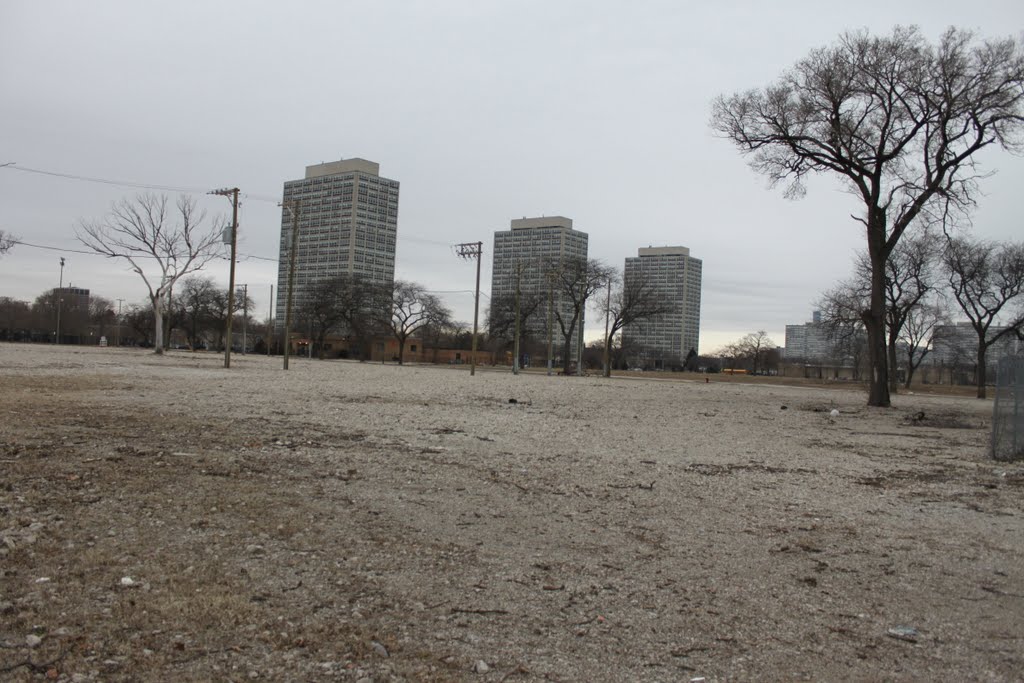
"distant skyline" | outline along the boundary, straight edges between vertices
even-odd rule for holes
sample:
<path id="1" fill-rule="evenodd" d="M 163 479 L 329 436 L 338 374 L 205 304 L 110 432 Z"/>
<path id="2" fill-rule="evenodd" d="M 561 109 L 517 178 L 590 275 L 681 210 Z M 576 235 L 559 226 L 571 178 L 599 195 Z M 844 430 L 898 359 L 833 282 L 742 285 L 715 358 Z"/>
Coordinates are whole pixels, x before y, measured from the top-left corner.
<path id="1" fill-rule="evenodd" d="M 686 4 L 661 0 L 631 4 L 601 0 L 500 3 L 467 0 L 399 3 L 309 2 L 35 2 L 9 0 L 0 5 L 0 87 L 6 95 L 0 139 L 0 164 L 75 176 L 188 189 L 211 214 L 230 215 L 229 202 L 205 191 L 238 185 L 242 193 L 236 282 L 247 284 L 260 320 L 270 312 L 270 288 L 276 281 L 283 181 L 302 176 L 305 166 L 359 156 L 379 163 L 381 175 L 401 182 L 395 275 L 439 292 L 460 320 L 472 321 L 474 265 L 456 257 L 453 244 L 481 240 L 485 250 L 482 281 L 487 294 L 494 232 L 523 216 L 564 215 L 589 236 L 589 254 L 619 268 L 642 247 L 683 246 L 703 262 L 700 351 L 706 353 L 761 328 L 782 346 L 785 325 L 805 322 L 819 294 L 847 275 L 865 238 L 850 216 L 858 207 L 837 182 L 823 176 L 811 180 L 805 200 L 789 201 L 752 171 L 732 146 L 709 129 L 710 102 L 716 95 L 768 85 L 812 49 L 830 44 L 845 30 L 888 33 L 895 24 L 917 24 L 932 43 L 950 25 L 976 30 L 983 39 L 1023 35 L 1024 7 L 1018 2 L 865 2 L 827 7 L 811 2 Z M 86 253 L 73 234 L 78 221 L 102 218 L 112 203 L 140 189 L 23 171 L 0 167 L 0 228 L 37 247 L 18 245 L 0 260 L 0 295 L 29 300 L 57 286 L 63 255 L 65 284 L 128 303 L 143 303 L 146 290 L 125 264 Z M 1020 239 L 1019 187 L 1024 186 L 1024 158 L 988 150 L 978 158 L 994 176 L 983 181 L 973 234 L 990 239 Z M 229 263 L 220 260 L 204 271 L 226 287 Z M 598 337 L 604 322 L 589 312 L 587 338 Z"/>

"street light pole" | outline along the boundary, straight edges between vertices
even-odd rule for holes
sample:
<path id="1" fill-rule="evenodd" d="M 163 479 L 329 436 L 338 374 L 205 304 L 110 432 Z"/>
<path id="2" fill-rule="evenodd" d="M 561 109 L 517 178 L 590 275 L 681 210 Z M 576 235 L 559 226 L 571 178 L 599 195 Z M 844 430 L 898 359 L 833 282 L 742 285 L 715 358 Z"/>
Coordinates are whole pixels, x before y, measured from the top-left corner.
<path id="1" fill-rule="evenodd" d="M 65 264 L 65 258 L 60 256 L 60 273 L 59 286 L 57 292 L 57 314 L 55 338 L 55 344 L 60 344 L 61 336 L 61 315 L 63 296 L 63 271 Z"/>
<path id="2" fill-rule="evenodd" d="M 288 209 L 292 212 L 292 226 L 291 245 L 289 259 L 288 291 L 286 297 L 284 332 L 283 369 L 288 371 L 289 367 L 291 318 L 292 310 L 297 249 L 298 245 L 298 224 L 300 212 L 300 200 L 294 200 L 291 206 L 283 203 L 279 205 Z"/>

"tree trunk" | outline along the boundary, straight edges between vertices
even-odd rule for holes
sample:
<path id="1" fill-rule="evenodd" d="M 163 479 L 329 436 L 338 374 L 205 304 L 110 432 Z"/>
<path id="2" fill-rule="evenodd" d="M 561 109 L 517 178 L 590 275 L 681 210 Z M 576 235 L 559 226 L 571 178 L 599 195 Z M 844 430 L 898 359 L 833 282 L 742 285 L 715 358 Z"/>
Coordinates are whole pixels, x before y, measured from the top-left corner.
<path id="1" fill-rule="evenodd" d="M 916 368 L 913 362 L 913 356 L 910 354 L 908 354 L 907 372 L 906 376 L 905 385 L 905 389 L 909 390 L 911 386 L 911 382 Z"/>
<path id="2" fill-rule="evenodd" d="M 604 350 L 604 377 L 610 377 L 611 371 L 611 366 L 610 343 L 611 337 L 606 335 Z"/>
<path id="3" fill-rule="evenodd" d="M 155 323 L 154 346 L 154 353 L 158 354 L 163 354 L 163 326 L 162 295 L 151 297 L 154 313 Z"/>
<path id="4" fill-rule="evenodd" d="M 871 370 L 868 405 L 878 407 L 891 407 L 885 328 L 885 266 L 887 255 L 884 248 L 885 236 L 884 213 L 880 218 L 878 210 L 874 210 L 869 220 L 868 232 L 869 252 L 872 268 L 871 281 L 870 308 L 861 314 L 867 332 L 869 359 Z"/>
<path id="5" fill-rule="evenodd" d="M 403 365 L 404 359 L 404 354 L 405 338 L 399 339 L 398 354 L 398 363 L 400 366 Z"/>
<path id="6" fill-rule="evenodd" d="M 898 393 L 898 378 L 897 347 L 897 340 L 893 335 L 890 328 L 887 344 L 888 358 L 888 371 L 890 380 L 889 389 L 892 394 Z"/>
<path id="7" fill-rule="evenodd" d="M 573 336 L 572 332 L 564 338 L 563 349 L 563 374 L 568 375 L 570 374 L 572 350 Z"/>
<path id="8" fill-rule="evenodd" d="M 983 342 L 979 342 L 977 353 L 977 368 L 976 372 L 977 390 L 977 399 L 986 399 L 986 361 L 987 345 Z"/>

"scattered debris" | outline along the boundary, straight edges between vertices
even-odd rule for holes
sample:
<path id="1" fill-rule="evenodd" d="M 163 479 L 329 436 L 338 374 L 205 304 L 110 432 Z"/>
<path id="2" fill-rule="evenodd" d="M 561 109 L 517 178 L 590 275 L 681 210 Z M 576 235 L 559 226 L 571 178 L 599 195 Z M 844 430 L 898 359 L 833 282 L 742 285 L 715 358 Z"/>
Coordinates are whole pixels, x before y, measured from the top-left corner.
<path id="1" fill-rule="evenodd" d="M 919 631 L 915 628 L 907 626 L 895 626 L 887 630 L 887 635 L 893 638 L 909 642 L 916 643 L 920 635 Z"/>

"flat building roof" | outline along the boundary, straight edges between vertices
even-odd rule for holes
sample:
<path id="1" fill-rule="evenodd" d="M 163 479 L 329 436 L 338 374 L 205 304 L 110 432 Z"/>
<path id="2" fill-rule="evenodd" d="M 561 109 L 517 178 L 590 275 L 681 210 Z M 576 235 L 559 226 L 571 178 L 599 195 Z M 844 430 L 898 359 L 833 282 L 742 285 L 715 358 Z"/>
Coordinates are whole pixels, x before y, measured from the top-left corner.
<path id="1" fill-rule="evenodd" d="M 690 252 L 688 248 L 680 246 L 668 246 L 664 247 L 658 247 L 638 248 L 638 257 L 651 256 L 661 256 L 678 255 L 689 256 Z"/>
<path id="2" fill-rule="evenodd" d="M 514 219 L 511 222 L 511 230 L 539 228 L 558 227 L 572 229 L 573 222 L 572 219 L 562 216 L 552 216 L 548 217 L 541 217 Z"/>
<path id="3" fill-rule="evenodd" d="M 317 177 L 353 172 L 360 172 L 379 176 L 379 164 L 362 158 L 353 158 L 351 159 L 344 159 L 337 161 L 323 163 L 306 167 L 305 179 Z"/>

